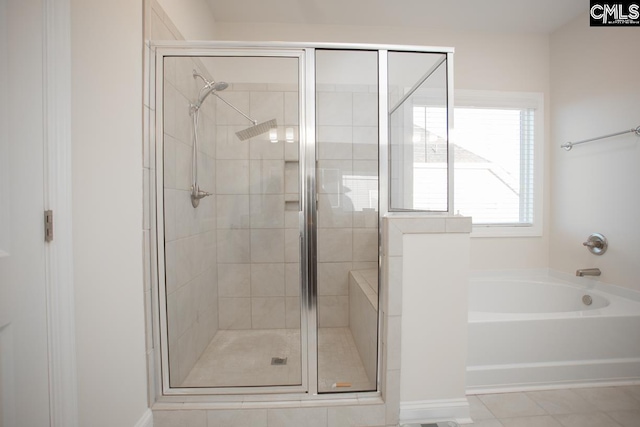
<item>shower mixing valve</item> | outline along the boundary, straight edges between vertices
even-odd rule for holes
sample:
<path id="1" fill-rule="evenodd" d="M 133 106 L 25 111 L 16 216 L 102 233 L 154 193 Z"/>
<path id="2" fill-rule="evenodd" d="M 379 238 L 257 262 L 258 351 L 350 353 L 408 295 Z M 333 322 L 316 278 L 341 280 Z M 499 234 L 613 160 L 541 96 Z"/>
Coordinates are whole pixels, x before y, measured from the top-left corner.
<path id="1" fill-rule="evenodd" d="M 199 204 L 200 199 L 212 195 L 212 193 L 200 190 L 199 186 L 196 185 L 191 187 L 191 195 L 192 207 L 197 208 Z"/>
<path id="2" fill-rule="evenodd" d="M 601 255 L 605 253 L 608 247 L 608 242 L 606 238 L 602 234 L 598 233 L 592 233 L 588 238 L 586 242 L 583 242 L 583 246 L 586 246 L 590 252 L 596 255 Z"/>

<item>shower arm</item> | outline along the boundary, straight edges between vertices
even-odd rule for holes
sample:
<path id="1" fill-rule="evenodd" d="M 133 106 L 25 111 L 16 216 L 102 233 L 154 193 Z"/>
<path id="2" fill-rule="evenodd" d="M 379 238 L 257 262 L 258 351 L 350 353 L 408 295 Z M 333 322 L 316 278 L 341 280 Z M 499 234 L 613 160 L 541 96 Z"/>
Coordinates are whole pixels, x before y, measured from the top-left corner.
<path id="1" fill-rule="evenodd" d="M 250 117 L 242 111 L 216 93 L 212 91 L 212 94 L 222 101 L 237 112 L 253 123 L 254 127 L 258 122 Z"/>

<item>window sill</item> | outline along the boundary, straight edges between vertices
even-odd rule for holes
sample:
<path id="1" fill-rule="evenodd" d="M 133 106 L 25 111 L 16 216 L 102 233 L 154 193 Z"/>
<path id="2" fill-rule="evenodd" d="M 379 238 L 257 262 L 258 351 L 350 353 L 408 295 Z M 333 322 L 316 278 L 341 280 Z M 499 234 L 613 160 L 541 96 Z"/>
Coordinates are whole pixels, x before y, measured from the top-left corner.
<path id="1" fill-rule="evenodd" d="M 472 227 L 472 231 L 469 237 L 484 238 L 522 237 L 542 237 L 542 228 L 540 225 L 526 226 L 491 225 L 478 225 L 474 224 Z"/>

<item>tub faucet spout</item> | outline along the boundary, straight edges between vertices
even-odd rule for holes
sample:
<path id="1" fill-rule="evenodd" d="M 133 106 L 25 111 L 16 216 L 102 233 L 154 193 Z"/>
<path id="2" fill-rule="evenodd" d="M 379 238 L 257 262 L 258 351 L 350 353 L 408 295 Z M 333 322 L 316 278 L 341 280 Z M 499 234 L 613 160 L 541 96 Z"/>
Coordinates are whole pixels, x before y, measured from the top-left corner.
<path id="1" fill-rule="evenodd" d="M 586 269 L 578 269 L 576 272 L 576 276 L 582 277 L 587 276 L 600 276 L 601 272 L 599 268 L 588 268 Z"/>

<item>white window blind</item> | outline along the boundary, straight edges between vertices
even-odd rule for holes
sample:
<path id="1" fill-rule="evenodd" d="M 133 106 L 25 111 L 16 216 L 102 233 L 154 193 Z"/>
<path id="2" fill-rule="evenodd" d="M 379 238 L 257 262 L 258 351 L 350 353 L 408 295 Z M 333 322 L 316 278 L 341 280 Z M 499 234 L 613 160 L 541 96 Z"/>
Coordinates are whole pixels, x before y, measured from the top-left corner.
<path id="1" fill-rule="evenodd" d="M 533 225 L 534 215 L 533 195 L 534 191 L 534 110 L 529 108 L 513 109 L 458 107 L 454 113 L 456 127 L 455 152 L 454 162 L 455 168 L 455 209 L 464 215 L 472 216 L 474 224 L 485 224 L 529 226 Z"/>
<path id="2" fill-rule="evenodd" d="M 448 209 L 447 203 L 448 195 L 448 173 L 447 111 L 445 107 L 420 105 L 413 108 L 413 199 L 414 209 L 429 211 L 444 211 Z"/>
<path id="3" fill-rule="evenodd" d="M 458 91 L 456 95 L 454 114 L 454 136 L 448 145 L 449 155 L 454 155 L 454 211 L 473 218 L 474 235 L 498 236 L 505 235 L 540 235 L 542 228 L 542 139 L 543 119 L 542 94 L 475 91 Z M 425 104 L 415 105 L 413 113 L 414 132 L 413 137 L 414 162 L 425 167 L 436 167 L 446 159 L 446 120 L 444 110 Z"/>

